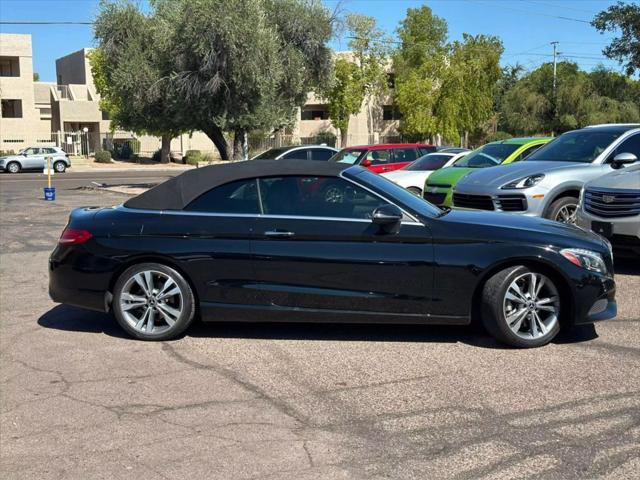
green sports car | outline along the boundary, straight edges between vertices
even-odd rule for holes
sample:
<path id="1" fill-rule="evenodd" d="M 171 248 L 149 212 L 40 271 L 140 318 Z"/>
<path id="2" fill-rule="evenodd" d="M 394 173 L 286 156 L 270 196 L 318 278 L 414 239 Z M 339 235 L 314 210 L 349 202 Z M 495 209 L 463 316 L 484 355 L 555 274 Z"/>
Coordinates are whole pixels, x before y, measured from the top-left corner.
<path id="1" fill-rule="evenodd" d="M 459 160 L 451 166 L 434 172 L 428 177 L 423 190 L 423 196 L 427 201 L 440 206 L 452 206 L 452 196 L 453 188 L 459 180 L 476 169 L 490 167 L 520 161 L 553 139 L 549 137 L 527 137 L 525 138 L 513 138 L 506 140 L 489 143 L 477 149 Z"/>

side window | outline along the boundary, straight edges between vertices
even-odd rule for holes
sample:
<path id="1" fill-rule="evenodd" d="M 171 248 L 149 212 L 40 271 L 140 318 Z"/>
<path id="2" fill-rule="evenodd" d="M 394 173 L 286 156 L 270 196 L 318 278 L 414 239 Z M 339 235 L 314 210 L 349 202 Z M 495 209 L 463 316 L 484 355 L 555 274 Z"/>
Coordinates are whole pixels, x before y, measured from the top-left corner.
<path id="1" fill-rule="evenodd" d="M 312 149 L 311 152 L 311 160 L 328 161 L 334 154 L 335 153 L 331 150 L 325 149 L 321 149 L 317 148 L 319 149 Z"/>
<path id="2" fill-rule="evenodd" d="M 27 155 L 33 155 L 38 154 L 38 149 L 34 148 L 29 148 L 24 151 L 24 153 Z"/>
<path id="3" fill-rule="evenodd" d="M 413 148 L 404 148 L 400 149 L 393 149 L 394 155 L 394 162 L 411 162 L 418 159 L 417 150 Z"/>
<path id="4" fill-rule="evenodd" d="M 514 161 L 515 162 L 523 160 L 533 153 L 534 152 L 543 146 L 542 144 L 538 145 L 535 145 L 523 151 Z"/>
<path id="5" fill-rule="evenodd" d="M 289 176 L 283 177 L 263 178 L 259 179 L 262 204 L 265 214 L 314 217 L 349 218 L 364 219 L 371 218 L 374 210 L 381 205 L 387 202 L 357 186 L 340 178 L 332 177 L 311 177 Z"/>
<path id="6" fill-rule="evenodd" d="M 391 160 L 391 154 L 389 150 L 372 150 L 367 153 L 365 160 L 370 160 L 372 163 L 372 165 L 383 164 L 389 163 Z"/>
<path id="7" fill-rule="evenodd" d="M 211 213 L 225 213 L 256 214 L 260 213 L 260 209 L 257 190 L 257 184 L 255 179 L 232 182 L 215 188 L 203 194 L 191 202 L 184 210 Z"/>
<path id="8" fill-rule="evenodd" d="M 422 146 L 424 147 L 419 147 L 419 151 L 421 156 L 437 151 L 437 148 L 434 146 Z"/>
<path id="9" fill-rule="evenodd" d="M 612 160 L 615 155 L 622 153 L 630 153 L 635 155 L 640 160 L 640 134 L 635 134 L 621 143 L 616 149 L 610 160 Z"/>
<path id="10" fill-rule="evenodd" d="M 58 152 L 53 148 L 48 148 L 44 149 L 47 154 L 57 154 Z"/>
<path id="11" fill-rule="evenodd" d="M 296 150 L 289 152 L 282 156 L 282 159 L 293 160 L 307 160 L 307 154 L 308 150 L 307 149 L 304 149 L 300 150 Z"/>

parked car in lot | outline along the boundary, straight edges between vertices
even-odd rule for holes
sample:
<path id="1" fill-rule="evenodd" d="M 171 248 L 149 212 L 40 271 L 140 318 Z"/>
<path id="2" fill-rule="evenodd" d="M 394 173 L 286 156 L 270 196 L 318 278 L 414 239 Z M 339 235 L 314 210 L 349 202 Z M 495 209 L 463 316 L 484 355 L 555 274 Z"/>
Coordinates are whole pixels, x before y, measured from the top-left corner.
<path id="1" fill-rule="evenodd" d="M 577 226 L 592 230 L 609 239 L 613 245 L 617 255 L 630 256 L 640 259 L 640 165 L 633 165 L 626 168 L 620 169 L 586 183 L 581 191 L 577 217 Z"/>
<path id="2" fill-rule="evenodd" d="M 567 223 L 575 223 L 575 217 L 580 191 L 585 183 L 612 171 L 622 165 L 636 162 L 640 155 L 640 125 L 599 125 L 565 133 L 521 162 L 472 173 L 456 185 L 453 197 L 455 206 L 538 216 Z"/>
<path id="3" fill-rule="evenodd" d="M 563 326 L 612 318 L 617 312 L 610 243 L 595 233 L 543 219 L 459 210 L 442 210 L 365 168 L 332 162 L 264 161 L 205 167 L 185 172 L 116 207 L 74 209 L 49 262 L 49 292 L 54 301 L 112 313 L 125 331 L 142 340 L 166 340 L 180 335 L 198 314 L 206 321 L 293 321 L 416 324 L 466 324 L 478 316 L 497 339 L 516 347 L 534 347 L 549 343 Z M 325 196 L 328 184 L 340 194 Z"/>
<path id="4" fill-rule="evenodd" d="M 552 138 L 528 137 L 526 138 L 515 138 L 489 143 L 475 150 L 456 162 L 450 167 L 430 175 L 425 184 L 423 192 L 424 198 L 432 203 L 442 206 L 451 206 L 453 202 L 453 187 L 464 177 L 478 169 L 483 169 L 509 163 L 520 161 L 551 140 Z"/>
<path id="5" fill-rule="evenodd" d="M 331 159 L 333 161 L 343 163 L 350 165 L 360 165 L 367 168 L 376 173 L 390 172 L 402 168 L 422 156 L 436 151 L 437 147 L 427 144 L 379 144 L 377 145 L 359 146 L 349 147 L 342 150 Z"/>
<path id="6" fill-rule="evenodd" d="M 281 147 L 269 149 L 254 157 L 253 160 L 262 160 L 266 159 L 273 160 L 304 160 L 327 161 L 339 151 L 332 147 L 325 145 L 297 145 L 293 146 Z"/>
<path id="7" fill-rule="evenodd" d="M 390 172 L 382 173 L 383 176 L 393 181 L 417 195 L 422 196 L 423 187 L 428 177 L 435 171 L 441 168 L 448 167 L 467 154 L 470 151 L 466 150 L 461 153 L 449 153 L 442 151 L 431 153 L 421 157 L 403 168 Z"/>
<path id="8" fill-rule="evenodd" d="M 62 173 L 72 165 L 68 155 L 60 147 L 30 147 L 20 151 L 17 155 L 12 155 L 0 157 L 0 171 L 12 173 L 17 173 L 23 170 L 44 170 L 47 157 L 52 157 L 51 164 L 55 172 Z"/>

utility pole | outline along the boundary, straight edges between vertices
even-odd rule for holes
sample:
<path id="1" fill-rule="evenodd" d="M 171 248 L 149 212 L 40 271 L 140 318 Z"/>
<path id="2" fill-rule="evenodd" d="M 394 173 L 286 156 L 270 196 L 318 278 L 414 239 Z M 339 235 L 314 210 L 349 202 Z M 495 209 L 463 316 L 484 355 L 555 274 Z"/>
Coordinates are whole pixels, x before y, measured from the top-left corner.
<path id="1" fill-rule="evenodd" d="M 557 56 L 560 54 L 557 50 L 558 41 L 554 41 L 550 43 L 553 47 L 553 90 L 554 112 L 554 120 L 556 120 L 558 111 L 557 104 Z M 551 135 L 553 136 L 554 131 Z"/>

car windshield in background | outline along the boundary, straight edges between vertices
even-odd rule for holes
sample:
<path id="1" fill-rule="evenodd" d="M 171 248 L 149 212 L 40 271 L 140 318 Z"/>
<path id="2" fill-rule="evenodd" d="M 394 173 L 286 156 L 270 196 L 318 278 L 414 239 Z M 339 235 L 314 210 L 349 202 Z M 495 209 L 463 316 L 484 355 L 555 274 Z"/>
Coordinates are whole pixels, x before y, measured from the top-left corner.
<path id="1" fill-rule="evenodd" d="M 543 147 L 526 158 L 525 161 L 560 161 L 590 163 L 624 132 L 622 131 L 595 131 L 587 129 L 583 130 L 565 133 Z"/>
<path id="2" fill-rule="evenodd" d="M 453 165 L 454 167 L 475 168 L 483 168 L 501 164 L 501 163 L 521 146 L 520 144 L 510 144 L 503 143 L 499 144 L 488 144 L 460 159 Z"/>
<path id="3" fill-rule="evenodd" d="M 286 152 L 290 148 L 286 147 L 282 147 L 278 148 L 273 148 L 266 151 L 253 158 L 255 159 L 275 159 L 280 155 Z"/>
<path id="4" fill-rule="evenodd" d="M 452 157 L 452 155 L 438 154 L 429 154 L 419 158 L 404 168 L 403 170 L 414 171 L 429 171 L 436 170 L 443 167 Z"/>
<path id="5" fill-rule="evenodd" d="M 397 200 L 405 205 L 409 208 L 427 217 L 435 217 L 441 215 L 443 210 L 414 194 L 390 180 L 382 176 L 376 174 L 368 170 L 357 173 L 356 178 L 360 178 L 372 186 L 381 190 L 389 195 L 393 199 Z"/>
<path id="6" fill-rule="evenodd" d="M 342 163 L 346 163 L 352 165 L 356 163 L 358 159 L 362 154 L 366 152 L 366 150 L 356 150 L 352 149 L 348 150 L 342 150 L 329 160 Z"/>

